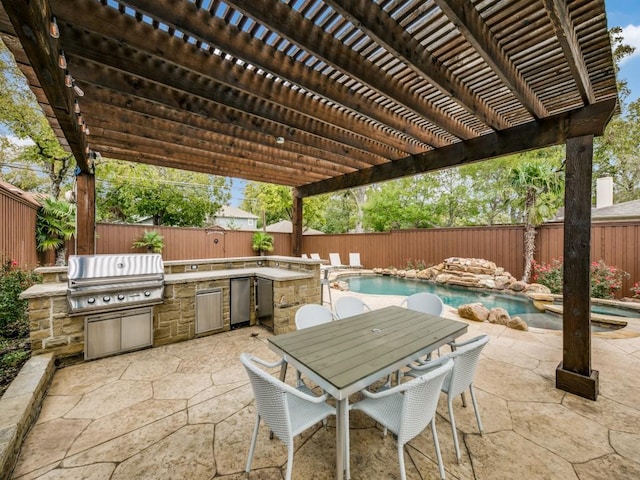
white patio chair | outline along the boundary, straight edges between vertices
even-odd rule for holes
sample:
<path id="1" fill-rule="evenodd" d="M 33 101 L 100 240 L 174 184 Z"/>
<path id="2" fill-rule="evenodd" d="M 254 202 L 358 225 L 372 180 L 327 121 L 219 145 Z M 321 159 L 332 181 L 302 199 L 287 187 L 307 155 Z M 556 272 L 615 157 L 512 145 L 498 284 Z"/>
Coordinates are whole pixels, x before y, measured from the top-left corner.
<path id="1" fill-rule="evenodd" d="M 406 479 L 404 460 L 404 445 L 424 430 L 430 422 L 441 480 L 445 478 L 445 474 L 435 424 L 435 414 L 439 396 L 443 382 L 453 367 L 453 360 L 445 358 L 429 363 L 429 371 L 414 379 L 389 389 L 374 393 L 365 390 L 361 392 L 365 399 L 353 405 L 350 409 L 362 411 L 384 427 L 397 436 L 398 454 L 400 471 L 402 480 Z"/>
<path id="2" fill-rule="evenodd" d="M 330 253 L 329 256 L 330 261 L 330 265 L 335 268 L 347 268 L 348 266 L 349 265 L 344 265 L 341 261 L 339 253 Z"/>
<path id="3" fill-rule="evenodd" d="M 426 292 L 419 292 L 409 296 L 401 303 L 406 306 L 408 309 L 424 313 L 440 316 L 444 313 L 444 305 L 440 297 L 432 293 Z"/>
<path id="4" fill-rule="evenodd" d="M 469 388 L 476 418 L 479 430 L 481 435 L 483 434 L 483 429 L 475 395 L 473 387 L 473 382 L 480 356 L 482 350 L 489 340 L 488 335 L 482 335 L 458 344 L 454 342 L 450 344 L 455 351 L 449 353 L 440 358 L 449 358 L 453 360 L 454 364 L 452 372 L 445 380 L 442 387 L 442 391 L 448 394 L 448 407 L 453 435 L 456 457 L 458 464 L 461 460 L 461 457 L 453 409 L 453 398 L 462 394 L 463 405 L 466 406 L 464 398 L 464 392 Z M 406 374 L 412 376 L 421 376 L 426 366 L 416 366 Z"/>
<path id="5" fill-rule="evenodd" d="M 440 297 L 432 293 L 426 292 L 419 292 L 408 296 L 408 297 L 403 300 L 401 306 L 405 306 L 408 309 L 428 314 L 440 316 L 444 313 L 444 305 Z M 426 361 L 431 360 L 431 352 L 426 356 Z M 440 350 L 438 349 L 438 357 L 440 354 Z M 417 360 L 421 363 L 425 363 L 421 360 Z"/>
<path id="6" fill-rule="evenodd" d="M 311 259 L 317 260 L 321 260 L 321 258 L 319 254 L 317 253 L 311 253 L 310 255 Z"/>
<path id="7" fill-rule="evenodd" d="M 333 321 L 333 314 L 329 309 L 321 305 L 315 304 L 304 304 L 296 311 L 295 320 L 296 329 L 299 330 L 319 325 Z M 296 378 L 296 388 L 308 393 L 311 393 L 311 391 L 301 378 L 301 372 L 297 371 Z"/>
<path id="8" fill-rule="evenodd" d="M 360 253 L 349 253 L 349 267 L 351 268 L 360 269 L 364 268 L 360 260 Z"/>
<path id="9" fill-rule="evenodd" d="M 343 319 L 369 311 L 372 309 L 364 302 L 357 297 L 345 296 L 340 298 L 336 301 L 335 312 L 336 319 Z"/>
<path id="10" fill-rule="evenodd" d="M 330 415 L 335 415 L 335 408 L 326 403 L 327 395 L 317 397 L 301 392 L 279 380 L 257 366 L 258 364 L 268 368 L 274 368 L 282 364 L 282 360 L 274 363 L 269 363 L 249 354 L 244 353 L 239 357 L 249 377 L 255 397 L 257 416 L 252 438 L 245 472 L 249 474 L 256 444 L 261 418 L 265 422 L 274 434 L 287 446 L 288 456 L 285 480 L 291 480 L 295 437 L 312 426 L 324 420 Z"/>
<path id="11" fill-rule="evenodd" d="M 301 258 L 304 259 L 309 259 L 309 256 L 307 254 L 303 253 L 302 255 L 301 253 Z"/>

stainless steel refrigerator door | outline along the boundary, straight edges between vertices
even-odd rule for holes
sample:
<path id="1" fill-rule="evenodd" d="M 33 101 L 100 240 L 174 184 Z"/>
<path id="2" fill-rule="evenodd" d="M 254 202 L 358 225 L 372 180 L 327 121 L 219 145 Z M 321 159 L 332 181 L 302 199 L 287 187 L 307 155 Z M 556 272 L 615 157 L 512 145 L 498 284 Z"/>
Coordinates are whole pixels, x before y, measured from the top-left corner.
<path id="1" fill-rule="evenodd" d="M 250 282 L 251 282 L 250 278 L 238 278 L 230 280 L 230 301 L 231 329 L 242 324 L 248 324 L 250 320 L 251 299 Z"/>

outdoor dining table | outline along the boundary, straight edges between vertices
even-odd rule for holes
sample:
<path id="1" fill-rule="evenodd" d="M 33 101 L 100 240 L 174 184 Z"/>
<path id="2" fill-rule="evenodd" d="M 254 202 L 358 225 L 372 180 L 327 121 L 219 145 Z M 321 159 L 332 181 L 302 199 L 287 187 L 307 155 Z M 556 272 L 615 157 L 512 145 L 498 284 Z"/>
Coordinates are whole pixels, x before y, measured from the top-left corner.
<path id="1" fill-rule="evenodd" d="M 268 338 L 270 348 L 285 360 L 280 379 L 284 379 L 287 364 L 291 364 L 325 391 L 336 399 L 336 479 L 349 478 L 349 396 L 458 337 L 468 331 L 466 323 L 410 310 L 396 306 L 390 306 L 344 319 Z"/>

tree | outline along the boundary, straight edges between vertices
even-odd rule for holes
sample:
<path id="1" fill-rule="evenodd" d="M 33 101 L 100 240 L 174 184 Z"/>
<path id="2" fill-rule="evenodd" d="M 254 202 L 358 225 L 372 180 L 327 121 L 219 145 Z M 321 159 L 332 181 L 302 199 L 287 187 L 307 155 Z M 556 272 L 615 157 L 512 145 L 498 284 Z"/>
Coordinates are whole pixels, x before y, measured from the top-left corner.
<path id="1" fill-rule="evenodd" d="M 230 188 L 227 180 L 222 177 L 215 177 L 204 174 L 113 160 L 108 160 L 96 165 L 97 187 L 97 216 L 100 220 L 128 222 L 132 223 L 144 217 L 152 217 L 154 225 L 191 226 L 203 226 L 206 220 L 217 212 L 230 199 Z"/>
<path id="2" fill-rule="evenodd" d="M 17 151 L 13 161 L 20 167 L 28 167 L 34 164 L 39 165 L 50 182 L 48 188 L 43 189 L 55 199 L 59 198 L 63 182 L 72 183 L 71 174 L 75 165 L 75 160 L 73 156 L 63 150 L 46 119 L 34 95 L 28 87 L 27 82 L 17 67 L 10 53 L 4 44 L 0 41 L 0 127 L 6 130 L 19 139 L 26 141 L 24 146 Z M 15 186 L 31 188 L 18 180 Z M 7 147 L 6 143 L 2 145 L 3 150 Z"/>
<path id="3" fill-rule="evenodd" d="M 58 200 L 51 197 L 44 199 L 37 213 L 36 226 L 36 244 L 38 251 L 43 251 L 55 250 L 55 266 L 65 265 L 66 257 L 66 246 L 65 242 L 70 239 L 75 232 L 76 218 L 75 206 L 63 200 Z"/>
<path id="4" fill-rule="evenodd" d="M 374 186 L 368 190 L 368 199 L 363 208 L 364 217 L 363 222 L 366 229 L 377 231 L 388 231 L 393 229 L 410 228 L 428 228 L 438 224 L 438 211 L 432 200 L 438 193 L 439 186 L 437 179 L 434 175 L 425 174 L 402 178 Z"/>
<path id="5" fill-rule="evenodd" d="M 607 127 L 603 136 L 596 139 L 594 147 L 594 181 L 599 177 L 612 176 L 614 183 L 614 199 L 616 203 L 634 200 L 640 198 L 640 99 L 629 104 L 626 115 L 619 115 L 613 118 Z"/>
<path id="6" fill-rule="evenodd" d="M 292 189 L 286 186 L 256 182 L 247 182 L 244 193 L 244 200 L 239 207 L 264 219 L 266 226 L 284 220 L 292 221 L 293 204 Z M 329 197 L 324 195 L 320 195 L 315 197 L 305 198 L 303 202 L 303 227 L 317 228 L 323 231 L 325 206 Z"/>
<path id="7" fill-rule="evenodd" d="M 562 195 L 564 188 L 563 173 L 550 162 L 529 160 L 513 167 L 510 172 L 510 177 L 514 190 L 519 194 L 515 201 L 522 207 L 522 216 L 525 227 L 524 238 L 524 251 L 525 259 L 523 281 L 528 282 L 531 272 L 532 264 L 534 257 L 536 226 L 546 219 L 553 217 L 558 207 L 563 203 Z"/>

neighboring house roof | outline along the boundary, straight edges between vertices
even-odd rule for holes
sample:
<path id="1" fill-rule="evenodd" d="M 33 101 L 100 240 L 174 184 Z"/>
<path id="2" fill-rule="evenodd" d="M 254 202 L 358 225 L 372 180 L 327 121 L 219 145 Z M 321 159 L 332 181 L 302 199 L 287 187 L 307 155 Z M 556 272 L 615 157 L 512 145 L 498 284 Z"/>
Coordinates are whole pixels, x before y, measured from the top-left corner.
<path id="1" fill-rule="evenodd" d="M 640 200 L 634 200 L 599 208 L 592 208 L 591 212 L 592 222 L 602 221 L 629 220 L 640 220 Z M 562 207 L 551 221 L 551 222 L 564 221 L 564 207 Z"/>
<path id="2" fill-rule="evenodd" d="M 282 221 L 266 226 L 266 231 L 273 233 L 292 233 L 293 231 L 292 222 L 288 220 L 282 220 Z M 311 234 L 324 234 L 324 232 L 317 230 L 309 228 L 305 228 L 303 232 L 304 235 Z"/>
<path id="3" fill-rule="evenodd" d="M 33 193 L 24 191 L 17 187 L 9 183 L 0 180 L 0 189 L 6 190 L 6 191 L 15 196 L 19 197 L 23 199 L 27 202 L 39 207 L 41 202 L 38 201 L 38 197 L 44 197 L 44 195 L 37 193 Z"/>
<path id="4" fill-rule="evenodd" d="M 592 209 L 592 220 L 623 220 L 640 219 L 640 199 L 598 208 Z"/>
<path id="5" fill-rule="evenodd" d="M 223 206 L 220 210 L 215 216 L 217 218 L 243 218 L 258 219 L 258 216 L 233 206 Z"/>

